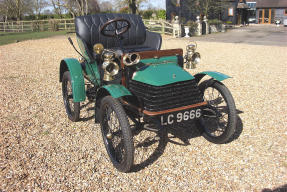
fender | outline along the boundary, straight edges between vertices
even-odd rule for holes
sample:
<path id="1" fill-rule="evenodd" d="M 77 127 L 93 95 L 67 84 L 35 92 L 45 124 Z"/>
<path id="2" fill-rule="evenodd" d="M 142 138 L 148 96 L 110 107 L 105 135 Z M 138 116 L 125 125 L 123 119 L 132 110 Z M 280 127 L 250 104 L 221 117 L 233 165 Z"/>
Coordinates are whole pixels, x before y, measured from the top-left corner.
<path id="1" fill-rule="evenodd" d="M 125 87 L 121 85 L 117 84 L 110 84 L 108 85 L 102 86 L 97 93 L 97 99 L 101 98 L 102 97 L 107 95 L 111 95 L 114 98 L 119 98 L 123 96 L 125 96 L 132 95 L 129 90 Z"/>
<path id="2" fill-rule="evenodd" d="M 125 87 L 121 85 L 117 84 L 111 84 L 103 86 L 97 91 L 96 101 L 95 118 L 95 122 L 98 123 L 100 122 L 100 103 L 100 99 L 108 95 L 110 95 L 114 98 L 118 98 L 124 96 L 132 95 L 129 90 Z"/>
<path id="3" fill-rule="evenodd" d="M 197 83 L 206 75 L 207 75 L 213 78 L 218 81 L 222 81 L 229 78 L 233 78 L 229 76 L 219 72 L 211 71 L 203 71 L 205 72 L 196 73 L 198 74 L 194 75 L 195 79 L 196 79 Z"/>
<path id="4" fill-rule="evenodd" d="M 73 94 L 73 98 L 74 102 L 80 102 L 85 100 L 86 99 L 86 95 L 84 79 L 83 75 L 82 70 L 81 64 L 76 59 L 72 58 L 65 58 L 67 59 L 63 59 L 60 64 L 60 82 L 62 82 L 62 78 L 65 71 L 69 71 L 71 75 L 72 86 Z"/>

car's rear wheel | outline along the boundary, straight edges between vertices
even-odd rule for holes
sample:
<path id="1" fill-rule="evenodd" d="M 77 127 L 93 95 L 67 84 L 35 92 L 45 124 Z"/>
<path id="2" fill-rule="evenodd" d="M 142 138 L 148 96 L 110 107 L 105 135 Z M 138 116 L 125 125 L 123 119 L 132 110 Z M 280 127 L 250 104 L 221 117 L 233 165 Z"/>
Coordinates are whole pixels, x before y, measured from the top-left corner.
<path id="1" fill-rule="evenodd" d="M 133 164 L 134 158 L 134 150 L 133 139 L 131 131 L 129 122 L 126 114 L 122 106 L 118 100 L 110 96 L 105 96 L 101 101 L 101 105 L 100 109 L 101 115 L 100 120 L 103 139 L 107 152 L 115 168 L 122 172 L 129 172 Z"/>
<path id="2" fill-rule="evenodd" d="M 68 117 L 71 121 L 75 122 L 79 120 L 80 114 L 80 102 L 74 102 L 73 99 L 73 94 L 71 78 L 70 73 L 69 71 L 65 71 L 62 78 L 62 91 L 64 103 Z"/>
<path id="3" fill-rule="evenodd" d="M 199 86 L 199 88 L 203 94 L 204 100 L 208 102 L 208 105 L 202 111 L 202 115 L 199 122 L 203 129 L 203 136 L 209 141 L 218 144 L 220 144 L 228 142 L 234 134 L 236 129 L 237 116 L 236 111 L 234 100 L 228 88 L 221 83 L 215 80 L 209 80 L 202 82 Z"/>

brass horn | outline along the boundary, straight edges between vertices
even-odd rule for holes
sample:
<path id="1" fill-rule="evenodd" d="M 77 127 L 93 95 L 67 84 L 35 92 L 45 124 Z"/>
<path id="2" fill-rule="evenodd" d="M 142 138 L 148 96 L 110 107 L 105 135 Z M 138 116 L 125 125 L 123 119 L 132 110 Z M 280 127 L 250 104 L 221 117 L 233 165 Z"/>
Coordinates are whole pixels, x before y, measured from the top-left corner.
<path id="1" fill-rule="evenodd" d="M 127 66 L 129 66 L 139 63 L 140 59 L 140 55 L 137 53 L 129 53 L 125 55 L 124 55 L 123 59 L 123 63 Z"/>
<path id="2" fill-rule="evenodd" d="M 115 62 L 113 61 L 114 55 L 114 53 L 108 52 L 106 53 L 104 53 L 104 61 L 102 67 L 104 71 L 104 75 L 103 80 L 106 81 L 111 81 L 115 78 L 112 77 L 117 74 L 118 74 L 119 70 L 119 65 Z"/>

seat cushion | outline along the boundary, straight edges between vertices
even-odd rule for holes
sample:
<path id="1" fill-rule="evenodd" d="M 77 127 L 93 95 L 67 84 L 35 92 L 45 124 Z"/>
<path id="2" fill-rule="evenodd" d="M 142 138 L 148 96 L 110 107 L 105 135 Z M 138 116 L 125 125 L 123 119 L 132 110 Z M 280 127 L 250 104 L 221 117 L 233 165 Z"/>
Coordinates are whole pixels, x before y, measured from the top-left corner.
<path id="1" fill-rule="evenodd" d="M 141 45 L 145 42 L 146 38 L 146 29 L 142 20 L 139 15 L 130 14 L 108 13 L 103 14 L 97 14 L 93 15 L 81 16 L 75 18 L 75 24 L 76 34 L 85 42 L 90 50 L 94 44 L 98 43 L 102 43 L 105 48 L 110 48 L 119 47 L 118 41 L 114 38 L 110 37 L 106 37 L 101 34 L 100 31 L 101 26 L 110 20 L 117 18 L 123 18 L 129 20 L 131 25 L 129 30 L 123 34 L 123 40 L 122 42 L 124 47 L 129 46 L 134 46 Z"/>

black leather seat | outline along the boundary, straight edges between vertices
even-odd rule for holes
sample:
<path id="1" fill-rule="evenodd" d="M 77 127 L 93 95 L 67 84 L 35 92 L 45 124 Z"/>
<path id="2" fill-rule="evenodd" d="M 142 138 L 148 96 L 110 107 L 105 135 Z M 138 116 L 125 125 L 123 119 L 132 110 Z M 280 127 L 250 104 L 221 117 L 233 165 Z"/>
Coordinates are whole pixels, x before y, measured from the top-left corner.
<path id="1" fill-rule="evenodd" d="M 75 25 L 76 33 L 77 37 L 81 39 L 89 56 L 92 57 L 93 50 L 92 49 L 93 45 L 97 43 L 102 43 L 105 48 L 115 48 L 120 47 L 118 42 L 116 38 L 108 37 L 103 36 L 100 32 L 101 26 L 108 21 L 117 18 L 123 18 L 129 20 L 131 25 L 130 29 L 122 35 L 123 37 L 122 43 L 124 52 L 136 52 L 152 50 L 160 50 L 162 41 L 161 35 L 157 33 L 147 31 L 141 18 L 139 15 L 129 14 L 108 13 L 106 14 L 97 14 L 93 15 L 81 16 L 75 18 Z"/>

